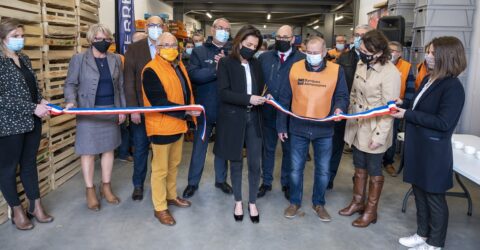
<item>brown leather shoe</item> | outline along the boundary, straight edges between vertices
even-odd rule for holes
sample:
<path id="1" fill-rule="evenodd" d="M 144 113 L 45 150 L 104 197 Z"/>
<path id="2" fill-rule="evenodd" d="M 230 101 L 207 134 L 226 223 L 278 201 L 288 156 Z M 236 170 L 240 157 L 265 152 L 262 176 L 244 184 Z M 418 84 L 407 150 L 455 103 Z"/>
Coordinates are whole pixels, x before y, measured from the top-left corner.
<path id="1" fill-rule="evenodd" d="M 12 220 L 11 218 L 12 224 L 14 224 L 18 230 L 30 230 L 34 228 L 34 226 L 31 221 L 27 216 L 22 206 L 20 205 L 18 206 L 12 207 Z"/>
<path id="2" fill-rule="evenodd" d="M 353 198 L 350 204 L 346 207 L 339 211 L 339 214 L 343 216 L 350 216 L 357 212 L 363 213 L 365 209 L 365 191 L 368 174 L 367 176 L 367 170 L 358 168 L 355 168 L 354 180 L 353 193 Z"/>
<path id="3" fill-rule="evenodd" d="M 175 198 L 177 199 L 169 200 L 167 200 L 167 204 L 169 205 L 178 206 L 176 207 L 186 208 L 191 206 L 191 202 L 187 200 L 183 199 L 179 197 Z"/>
<path id="4" fill-rule="evenodd" d="M 284 212 L 284 216 L 287 218 L 291 219 L 297 216 L 300 206 L 298 205 L 290 204 L 289 207 L 286 208 Z"/>
<path id="5" fill-rule="evenodd" d="M 321 221 L 325 222 L 329 222 L 331 221 L 331 217 L 327 211 L 324 206 L 318 205 L 312 207 Z"/>
<path id="6" fill-rule="evenodd" d="M 104 197 L 106 201 L 111 204 L 118 204 L 120 203 L 120 199 L 116 196 L 112 192 L 110 183 L 102 183 L 102 189 L 100 190 L 100 194 L 103 199 Z"/>
<path id="7" fill-rule="evenodd" d="M 28 212 L 28 214 L 30 217 L 34 217 L 40 223 L 50 223 L 55 219 L 47 213 L 45 211 L 41 203 L 40 199 L 33 200 L 35 201 L 30 200 L 31 203 L 33 203 L 33 210 L 31 204 L 30 207 L 33 212 Z"/>
<path id="8" fill-rule="evenodd" d="M 370 176 L 369 187 L 368 197 L 368 201 L 366 206 L 365 211 L 361 216 L 352 223 L 353 226 L 358 227 L 367 227 L 371 223 L 376 223 L 377 219 L 377 212 L 378 204 L 383 186 L 384 182 L 384 176 Z"/>
<path id="9" fill-rule="evenodd" d="M 154 215 L 160 222 L 160 223 L 165 225 L 172 226 L 176 224 L 176 222 L 175 220 L 170 213 L 168 209 L 167 210 L 159 211 L 154 211 Z"/>
<path id="10" fill-rule="evenodd" d="M 86 189 L 86 193 L 87 207 L 91 210 L 95 211 L 99 211 L 100 209 L 100 204 L 96 195 L 96 193 L 95 186 L 91 187 L 87 187 Z"/>
<path id="11" fill-rule="evenodd" d="M 394 166 L 391 164 L 387 164 L 385 167 L 386 172 L 391 176 L 394 177 L 398 176 L 397 175 L 397 173 Z"/>

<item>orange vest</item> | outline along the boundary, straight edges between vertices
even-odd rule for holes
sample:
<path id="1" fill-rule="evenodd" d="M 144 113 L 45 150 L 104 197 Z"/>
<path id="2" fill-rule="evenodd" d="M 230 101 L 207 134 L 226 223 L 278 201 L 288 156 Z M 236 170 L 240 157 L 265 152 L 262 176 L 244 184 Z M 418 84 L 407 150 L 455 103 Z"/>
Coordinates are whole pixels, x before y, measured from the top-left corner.
<path id="1" fill-rule="evenodd" d="M 169 101 L 177 104 L 186 105 L 181 82 L 171 64 L 156 54 L 155 58 L 145 65 L 143 71 L 147 68 L 151 68 L 160 79 Z M 187 132 L 187 121 L 160 113 L 145 113 L 145 119 L 146 131 L 148 136 L 159 135 L 173 135 Z M 185 77 L 191 94 L 190 99 L 190 104 L 194 104 L 194 99 L 190 81 L 183 63 L 180 60 L 179 66 Z M 145 107 L 150 107 L 152 106 L 147 97 L 142 84 L 142 89 L 144 104 Z"/>
<path id="2" fill-rule="evenodd" d="M 335 61 L 339 58 L 342 53 L 350 51 L 349 50 L 347 47 L 344 51 L 340 52 L 338 51 L 334 48 L 330 50 L 329 49 L 328 54 L 332 57 L 333 57 L 335 58 L 329 61 L 333 62 L 337 62 Z M 345 46 L 347 46 L 346 44 Z"/>
<path id="3" fill-rule="evenodd" d="M 292 91 L 292 112 L 301 116 L 313 118 L 324 118 L 330 113 L 331 107 L 331 103 L 335 90 L 337 82 L 339 70 L 339 65 L 328 61 L 325 68 L 320 72 L 308 72 L 305 66 L 305 60 L 301 60 L 293 64 L 290 73 L 290 83 Z"/>
<path id="4" fill-rule="evenodd" d="M 415 90 L 418 90 L 423 80 L 428 73 L 427 71 L 427 67 L 425 63 L 423 62 L 418 64 L 417 65 L 417 74 L 415 82 Z"/>
<path id="5" fill-rule="evenodd" d="M 403 99 L 405 95 L 405 93 L 407 82 L 408 76 L 410 72 L 411 64 L 408 62 L 400 58 L 397 63 L 396 66 L 399 71 L 400 71 L 401 75 L 401 81 L 400 98 Z"/>

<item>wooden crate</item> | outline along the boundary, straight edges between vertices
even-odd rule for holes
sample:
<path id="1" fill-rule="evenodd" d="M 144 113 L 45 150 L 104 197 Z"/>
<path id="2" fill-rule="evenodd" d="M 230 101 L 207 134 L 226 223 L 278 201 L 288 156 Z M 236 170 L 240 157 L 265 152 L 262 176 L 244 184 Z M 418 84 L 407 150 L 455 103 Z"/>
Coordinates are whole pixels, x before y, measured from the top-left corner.
<path id="1" fill-rule="evenodd" d="M 23 22 L 28 23 L 40 23 L 42 19 L 41 18 L 41 10 L 40 5 L 37 1 L 19 0 L 2 0 L 0 3 L 0 17 L 7 17 L 19 19 Z"/>
<path id="2" fill-rule="evenodd" d="M 77 24 L 74 1 L 72 0 L 42 0 L 42 22 L 50 24 L 53 24 L 61 26 L 76 26 Z"/>

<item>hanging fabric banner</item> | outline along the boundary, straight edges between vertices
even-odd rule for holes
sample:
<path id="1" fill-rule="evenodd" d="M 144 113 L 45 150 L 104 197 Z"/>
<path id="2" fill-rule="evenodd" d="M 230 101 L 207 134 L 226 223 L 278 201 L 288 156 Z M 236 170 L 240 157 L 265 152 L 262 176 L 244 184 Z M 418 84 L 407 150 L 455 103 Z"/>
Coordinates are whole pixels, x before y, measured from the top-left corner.
<path id="1" fill-rule="evenodd" d="M 132 37 L 135 32 L 135 19 L 134 4 L 134 0 L 116 0 L 116 21 L 117 19 L 116 28 L 116 40 L 117 52 L 121 54 L 125 54 L 128 45 L 132 43 Z"/>

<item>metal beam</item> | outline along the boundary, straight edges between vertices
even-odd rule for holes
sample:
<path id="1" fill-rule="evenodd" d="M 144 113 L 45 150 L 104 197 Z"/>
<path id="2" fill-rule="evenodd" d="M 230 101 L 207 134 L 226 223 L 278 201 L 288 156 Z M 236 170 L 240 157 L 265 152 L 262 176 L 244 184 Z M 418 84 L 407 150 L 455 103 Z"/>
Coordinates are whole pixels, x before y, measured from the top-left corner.
<path id="1" fill-rule="evenodd" d="M 192 3 L 184 3 L 184 8 L 186 12 L 191 11 L 199 11 L 222 12 L 233 12 L 256 13 L 283 13 L 302 14 L 313 13 L 311 12 L 320 13 L 325 13 L 330 12 L 330 8 L 327 8 L 323 6 L 315 5 L 317 6 L 293 5 L 261 5 L 237 4 L 214 4 Z"/>
<path id="2" fill-rule="evenodd" d="M 242 4 L 257 5 L 263 5 L 267 4 L 274 5 L 288 4 L 295 5 L 319 5 L 330 6 L 342 4 L 346 0 L 261 0 L 263 1 L 255 0 L 242 0 L 241 2 Z M 181 2 L 187 4 L 195 3 L 224 4 L 236 4 L 240 1 L 230 0 L 168 0 L 163 2 L 172 3 L 177 3 Z"/>

